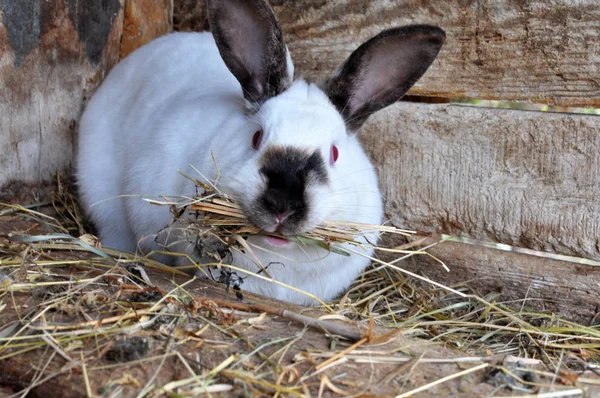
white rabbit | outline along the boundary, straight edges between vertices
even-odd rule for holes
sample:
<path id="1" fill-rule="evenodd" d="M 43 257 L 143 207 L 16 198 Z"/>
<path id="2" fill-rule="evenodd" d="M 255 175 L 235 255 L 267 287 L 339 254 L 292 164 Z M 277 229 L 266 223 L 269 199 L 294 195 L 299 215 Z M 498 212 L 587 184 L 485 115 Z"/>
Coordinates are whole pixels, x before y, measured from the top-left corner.
<path id="1" fill-rule="evenodd" d="M 197 177 L 196 169 L 213 182 L 217 174 L 211 151 L 219 166 L 219 189 L 240 203 L 249 220 L 264 231 L 264 235 L 247 238 L 255 246 L 254 253 L 275 279 L 328 301 L 345 290 L 370 261 L 359 255 L 347 257 L 311 246 L 306 246 L 267 235 L 292 236 L 312 229 L 327 219 L 379 224 L 382 220 L 382 202 L 374 170 L 355 134 L 369 115 L 399 100 L 430 66 L 446 39 L 442 29 L 422 24 L 386 30 L 357 48 L 329 79 L 317 85 L 294 77 L 292 62 L 274 13 L 265 0 L 207 0 L 212 33 L 174 33 L 150 42 L 127 57 L 110 72 L 87 106 L 81 120 L 78 159 L 78 183 L 84 208 L 96 226 L 103 245 L 135 252 L 138 242 L 145 252 L 158 248 L 153 237 L 173 219 L 168 208 L 144 203 L 138 195 L 194 195 L 194 186 L 176 170 Z M 241 287 L 246 290 L 302 304 L 317 303 L 305 295 L 249 275 Z M 234 265 L 255 272 L 259 270 L 251 256 L 234 251 Z M 370 243 L 376 243 L 378 234 L 368 236 Z"/>

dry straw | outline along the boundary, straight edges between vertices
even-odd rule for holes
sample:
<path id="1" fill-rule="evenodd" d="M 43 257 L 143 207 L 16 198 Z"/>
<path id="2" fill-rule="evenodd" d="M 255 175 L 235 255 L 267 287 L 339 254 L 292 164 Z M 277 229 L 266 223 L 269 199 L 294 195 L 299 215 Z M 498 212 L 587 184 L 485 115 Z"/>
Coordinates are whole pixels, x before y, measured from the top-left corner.
<path id="1" fill-rule="evenodd" d="M 287 309 L 219 300 L 199 299 L 187 290 L 191 280 L 168 291 L 157 289 L 139 264 L 165 275 L 180 273 L 147 258 L 101 248 L 88 236 L 81 237 L 85 226 L 70 195 L 63 190 L 55 199 L 61 222 L 31 208 L 9 205 L 0 208 L 0 217 L 16 216 L 50 232 L 37 237 L 38 231 L 28 230 L 0 237 L 0 317 L 12 308 L 20 308 L 12 321 L 0 325 L 0 361 L 11 361 L 38 351 L 52 353 L 44 363 L 36 367 L 30 383 L 20 394 L 24 394 L 56 377 L 77 368 L 84 377 L 86 391 L 91 395 L 90 379 L 99 373 L 155 364 L 150 378 L 141 384 L 131 373 L 121 372 L 102 386 L 104 392 L 114 395 L 128 386 L 136 386 L 140 396 L 186 396 L 230 391 L 241 383 L 249 394 L 280 396 L 304 396 L 329 390 L 339 395 L 349 394 L 348 388 L 331 375 L 341 364 L 350 363 L 400 367 L 382 380 L 387 384 L 411 375 L 420 363 L 455 363 L 465 368 L 415 388 L 398 385 L 401 396 L 423 393 L 451 379 L 485 371 L 497 388 L 496 394 L 519 393 L 552 397 L 573 396 L 599 387 L 600 327 L 575 324 L 552 314 L 529 310 L 530 300 L 499 302 L 496 294 L 478 297 L 465 286 L 448 286 L 404 270 L 399 259 L 428 254 L 416 232 L 399 230 L 392 227 L 329 222 L 300 238 L 304 244 L 315 244 L 338 253 L 349 252 L 365 255 L 357 238 L 370 231 L 408 236 L 412 243 L 392 249 L 376 247 L 378 251 L 396 255 L 396 261 L 385 261 L 373 256 L 373 265 L 366 270 L 343 297 L 333 303 L 323 303 L 330 314 L 317 319 Z M 172 206 L 178 216 L 184 208 L 200 218 L 184 227 L 208 229 L 235 250 L 246 250 L 243 237 L 260 232 L 248 225 L 239 207 L 217 190 L 206 187 L 208 194 L 176 201 L 165 198 L 146 199 L 151 203 Z M 286 365 L 283 359 L 303 338 L 303 333 L 267 341 L 256 347 L 231 327 L 233 311 L 246 322 L 263 322 L 258 314 L 265 313 L 278 316 L 354 340 L 339 347 L 296 354 L 294 364 Z M 422 339 L 423 344 L 442 343 L 466 352 L 463 358 L 433 358 L 426 355 L 412 356 L 399 351 L 378 350 L 376 343 L 391 339 L 397 333 Z M 208 368 L 200 368 L 178 349 L 186 345 L 226 345 L 225 338 L 244 341 L 249 352 L 221 357 Z M 122 352 L 116 349 L 120 340 L 148 334 L 149 329 L 164 339 L 165 345 L 158 355 Z M 186 373 L 176 381 L 158 382 L 167 362 L 176 361 Z M 40 304 L 31 307 L 21 306 L 18 298 L 37 297 Z M 97 359 L 125 355 L 125 363 L 102 363 Z M 377 325 L 391 328 L 389 333 L 373 333 Z M 310 364 L 309 372 L 298 374 L 300 364 Z M 268 347 L 278 347 L 271 355 L 262 353 Z M 52 366 L 60 358 L 62 366 Z"/>

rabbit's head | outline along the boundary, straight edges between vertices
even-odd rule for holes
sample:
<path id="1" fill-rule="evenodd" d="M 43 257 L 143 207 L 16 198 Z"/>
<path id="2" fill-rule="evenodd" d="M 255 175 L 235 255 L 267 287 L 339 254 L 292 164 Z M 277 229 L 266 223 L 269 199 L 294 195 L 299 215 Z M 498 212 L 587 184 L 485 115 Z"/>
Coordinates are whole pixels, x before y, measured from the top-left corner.
<path id="1" fill-rule="evenodd" d="M 293 66 L 276 17 L 265 0 L 208 0 L 209 20 L 218 49 L 225 64 L 241 85 L 247 105 L 250 130 L 239 134 L 251 151 L 251 155 L 237 177 L 236 195 L 250 221 L 268 234 L 291 236 L 310 230 L 325 220 L 351 220 L 363 222 L 381 217 L 381 201 L 374 172 L 356 137 L 357 131 L 371 114 L 399 100 L 424 73 L 435 59 L 443 44 L 446 34 L 439 28 L 427 25 L 415 25 L 385 30 L 358 47 L 329 78 L 319 84 L 309 83 L 293 77 Z"/>

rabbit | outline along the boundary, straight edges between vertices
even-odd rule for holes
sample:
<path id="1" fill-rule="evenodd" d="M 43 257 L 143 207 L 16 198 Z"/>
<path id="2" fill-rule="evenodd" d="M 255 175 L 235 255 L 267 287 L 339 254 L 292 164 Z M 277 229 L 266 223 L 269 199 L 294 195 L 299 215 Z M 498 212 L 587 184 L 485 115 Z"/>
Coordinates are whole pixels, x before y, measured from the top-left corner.
<path id="1" fill-rule="evenodd" d="M 370 115 L 400 99 L 431 65 L 443 45 L 446 33 L 437 26 L 415 25 L 387 29 L 359 46 L 328 79 L 315 83 L 294 76 L 294 66 L 274 12 L 266 0 L 207 0 L 208 18 L 212 33 L 172 33 L 154 40 L 133 52 L 110 71 L 87 105 L 81 119 L 77 161 L 77 177 L 83 208 L 93 223 L 104 246 L 132 252 L 138 248 L 147 253 L 158 248 L 155 237 L 173 218 L 168 207 L 150 205 L 139 199 L 144 195 L 194 195 L 195 187 L 177 171 L 196 177 L 200 171 L 209 181 L 218 181 L 218 189 L 239 203 L 250 222 L 264 233 L 247 238 L 253 254 L 233 251 L 233 265 L 260 275 L 256 260 L 263 264 L 270 276 L 294 289 L 251 275 L 246 275 L 241 289 L 302 305 L 314 305 L 318 302 L 300 290 L 328 302 L 347 289 L 371 260 L 352 251 L 349 257 L 288 239 L 330 220 L 380 224 L 383 217 L 383 205 L 375 169 L 359 143 L 357 132 Z M 380 238 L 375 230 L 359 240 L 374 246 Z M 371 257 L 373 248 L 345 247 Z"/>

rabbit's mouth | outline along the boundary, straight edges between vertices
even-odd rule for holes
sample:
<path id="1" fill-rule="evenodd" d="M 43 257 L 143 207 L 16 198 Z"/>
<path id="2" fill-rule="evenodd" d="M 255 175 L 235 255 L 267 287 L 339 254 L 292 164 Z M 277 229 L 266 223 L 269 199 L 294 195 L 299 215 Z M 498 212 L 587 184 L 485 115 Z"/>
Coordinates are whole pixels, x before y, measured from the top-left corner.
<path id="1" fill-rule="evenodd" d="M 286 246 L 291 243 L 290 242 L 289 240 L 284 238 L 271 235 L 264 235 L 265 240 L 270 244 L 279 247 Z"/>
<path id="2" fill-rule="evenodd" d="M 253 237 L 258 240 L 254 242 L 267 249 L 273 250 L 277 251 L 290 249 L 296 246 L 296 242 L 292 239 L 288 239 L 281 236 L 272 235 L 268 233 L 264 233 Z"/>

